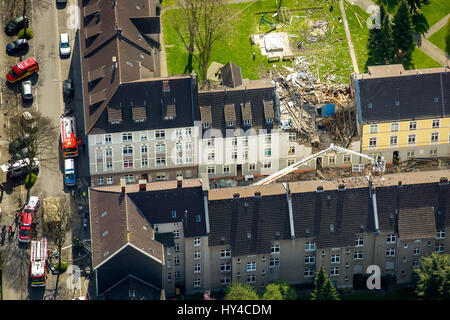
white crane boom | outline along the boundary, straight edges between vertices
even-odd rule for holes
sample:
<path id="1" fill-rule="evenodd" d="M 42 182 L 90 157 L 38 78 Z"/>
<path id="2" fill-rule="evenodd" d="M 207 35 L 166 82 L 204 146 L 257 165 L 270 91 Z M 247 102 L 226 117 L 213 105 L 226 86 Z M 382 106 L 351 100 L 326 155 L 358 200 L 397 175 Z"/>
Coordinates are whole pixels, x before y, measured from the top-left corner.
<path id="1" fill-rule="evenodd" d="M 331 144 L 329 148 L 323 150 L 315 154 L 301 160 L 281 170 L 276 172 L 261 180 L 252 185 L 264 185 L 274 181 L 288 174 L 293 171 L 298 167 L 303 164 L 328 152 L 333 151 L 347 153 L 359 156 L 369 160 L 375 166 L 377 161 L 373 158 L 367 155 L 350 150 L 340 147 Z"/>

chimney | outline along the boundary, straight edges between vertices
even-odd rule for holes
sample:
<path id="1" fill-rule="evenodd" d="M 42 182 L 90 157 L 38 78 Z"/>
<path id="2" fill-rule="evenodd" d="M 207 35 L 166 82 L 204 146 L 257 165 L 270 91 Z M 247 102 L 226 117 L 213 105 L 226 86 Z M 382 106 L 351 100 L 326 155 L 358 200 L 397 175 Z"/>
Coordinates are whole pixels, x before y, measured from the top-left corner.
<path id="1" fill-rule="evenodd" d="M 121 190 L 122 193 L 125 193 L 126 181 L 126 179 L 125 178 L 121 178 L 120 180 Z"/>
<path id="2" fill-rule="evenodd" d="M 338 189 L 340 191 L 346 190 L 345 189 L 345 185 L 343 184 L 339 184 Z"/>
<path id="3" fill-rule="evenodd" d="M 317 188 L 317 192 L 323 192 L 324 191 L 323 186 L 318 186 Z"/>
<path id="4" fill-rule="evenodd" d="M 118 65 L 117 61 L 117 57 L 116 56 L 112 56 L 113 70 L 114 71 L 117 69 Z"/>
<path id="5" fill-rule="evenodd" d="M 261 192 L 259 191 L 255 191 L 254 196 L 257 197 L 261 197 Z"/>
<path id="6" fill-rule="evenodd" d="M 137 181 L 139 182 L 139 191 L 146 191 L 146 188 L 147 180 L 144 179 L 142 180 Z"/>
<path id="7" fill-rule="evenodd" d="M 402 181 L 398 181 L 398 187 L 402 187 Z"/>
<path id="8" fill-rule="evenodd" d="M 240 198 L 240 194 L 238 193 L 233 193 L 233 198 Z"/>
<path id="9" fill-rule="evenodd" d="M 184 221 L 187 222 L 187 220 L 188 210 L 185 210 L 184 215 Z"/>
<path id="10" fill-rule="evenodd" d="M 183 182 L 183 178 L 182 176 L 178 176 L 177 179 L 177 188 L 182 188 Z"/>
<path id="11" fill-rule="evenodd" d="M 450 183 L 448 181 L 448 178 L 446 177 L 441 177 L 440 179 L 440 183 L 438 184 L 443 185 Z"/>

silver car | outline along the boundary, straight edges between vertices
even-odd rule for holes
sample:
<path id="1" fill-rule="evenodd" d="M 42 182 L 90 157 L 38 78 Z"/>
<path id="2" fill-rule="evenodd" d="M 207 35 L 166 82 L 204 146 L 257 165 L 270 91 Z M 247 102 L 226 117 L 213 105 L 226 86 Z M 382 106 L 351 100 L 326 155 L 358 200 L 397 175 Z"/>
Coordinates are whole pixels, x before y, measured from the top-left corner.
<path id="1" fill-rule="evenodd" d="M 22 98 L 25 100 L 32 100 L 33 98 L 32 89 L 32 85 L 31 81 L 27 80 L 28 81 L 23 81 L 21 84 L 21 90 Z"/>

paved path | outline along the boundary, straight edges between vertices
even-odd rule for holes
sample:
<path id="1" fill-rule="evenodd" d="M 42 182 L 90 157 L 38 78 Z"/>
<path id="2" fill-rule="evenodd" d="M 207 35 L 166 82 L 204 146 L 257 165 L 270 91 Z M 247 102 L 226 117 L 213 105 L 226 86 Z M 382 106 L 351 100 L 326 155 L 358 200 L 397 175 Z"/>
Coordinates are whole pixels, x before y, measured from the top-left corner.
<path id="1" fill-rule="evenodd" d="M 350 32 L 348 26 L 345 10 L 343 0 L 339 1 L 341 13 L 344 25 L 346 35 L 350 53 L 350 56 L 352 61 L 353 69 L 355 73 L 359 74 L 359 71 L 356 56 L 354 51 L 354 47 L 352 42 Z"/>

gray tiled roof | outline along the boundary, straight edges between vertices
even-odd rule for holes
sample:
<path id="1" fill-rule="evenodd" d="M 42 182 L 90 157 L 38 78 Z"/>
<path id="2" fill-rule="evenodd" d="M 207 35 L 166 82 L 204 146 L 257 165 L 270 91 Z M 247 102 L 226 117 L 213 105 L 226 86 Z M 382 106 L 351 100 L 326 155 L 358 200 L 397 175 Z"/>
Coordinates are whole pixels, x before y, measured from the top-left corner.
<path id="1" fill-rule="evenodd" d="M 436 230 L 435 213 L 432 207 L 426 207 L 410 208 L 400 209 L 399 214 L 399 223 L 398 221 L 399 235 L 400 239 L 405 240 L 405 239 L 436 238 Z"/>
<path id="2" fill-rule="evenodd" d="M 238 87 L 238 86 L 242 85 L 242 77 L 241 68 L 237 65 L 233 63 L 231 61 L 228 63 L 220 69 L 221 73 L 222 84 L 225 86 L 232 88 Z"/>

